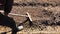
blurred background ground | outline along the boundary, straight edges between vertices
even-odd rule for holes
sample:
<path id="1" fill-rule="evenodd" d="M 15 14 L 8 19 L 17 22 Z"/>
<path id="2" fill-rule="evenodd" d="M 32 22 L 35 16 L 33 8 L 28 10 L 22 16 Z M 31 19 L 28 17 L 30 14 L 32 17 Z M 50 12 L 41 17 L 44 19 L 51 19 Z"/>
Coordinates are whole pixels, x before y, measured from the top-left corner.
<path id="1" fill-rule="evenodd" d="M 30 2 L 34 3 L 32 2 L 37 3 L 43 4 L 48 3 L 50 5 L 43 5 L 29 6 L 25 6 L 24 4 L 22 5 L 16 6 L 18 5 L 14 6 L 13 7 L 13 8 L 11 12 L 12 13 L 18 14 L 22 14 L 25 15 L 27 11 L 28 13 L 29 11 L 29 15 L 30 14 L 33 21 L 33 24 L 36 24 L 31 27 L 29 27 L 29 23 L 27 22 L 23 24 L 24 28 L 23 30 L 18 32 L 17 34 L 37 34 L 41 34 L 40 31 L 45 31 L 49 32 L 53 31 L 54 33 L 41 33 L 44 34 L 60 34 L 60 26 L 59 25 L 55 25 L 49 26 L 50 25 L 46 26 L 43 24 L 39 24 L 46 21 L 48 21 L 49 24 L 53 22 L 59 22 L 60 20 L 60 0 L 14 0 L 14 3 L 22 4 L 23 3 L 27 3 L 27 5 L 29 1 Z M 22 23 L 25 19 L 26 21 L 26 17 L 12 16 L 10 14 L 10 17 L 13 17 L 17 24 Z M 1 32 L 5 31 L 3 32 L 8 31 L 12 29 L 5 26 L 0 26 L 0 32 Z M 10 32 L 6 33 L 8 34 L 12 33 Z M 37 33 L 34 33 L 35 31 Z M 31 33 L 32 31 L 33 33 Z M 23 7 L 23 5 L 24 5 L 24 6 Z M 46 7 L 45 8 L 45 6 L 46 6 Z M 54 32 L 54 31 L 55 31 L 56 32 Z M 28 33 L 26 33 L 26 32 L 27 32 Z"/>

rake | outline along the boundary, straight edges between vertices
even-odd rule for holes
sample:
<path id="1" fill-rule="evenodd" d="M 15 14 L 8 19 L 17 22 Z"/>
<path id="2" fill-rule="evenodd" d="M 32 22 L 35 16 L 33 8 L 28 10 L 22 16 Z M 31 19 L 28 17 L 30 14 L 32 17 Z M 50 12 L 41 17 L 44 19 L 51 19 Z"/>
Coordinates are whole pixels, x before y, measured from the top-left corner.
<path id="1" fill-rule="evenodd" d="M 29 21 L 30 27 L 32 26 L 32 20 L 31 15 L 27 12 L 26 11 L 26 15 L 17 14 L 13 13 L 9 13 L 8 17 L 10 15 L 14 16 L 25 17 L 28 19 L 18 25 L 15 26 L 18 27 L 19 30 L 22 30 L 23 28 L 24 27 L 20 25 L 28 21 Z M 13 30 L 6 32 L 3 33 L 7 33 L 12 31 Z M 4 13 L 4 11 L 0 11 L 2 13 Z"/>

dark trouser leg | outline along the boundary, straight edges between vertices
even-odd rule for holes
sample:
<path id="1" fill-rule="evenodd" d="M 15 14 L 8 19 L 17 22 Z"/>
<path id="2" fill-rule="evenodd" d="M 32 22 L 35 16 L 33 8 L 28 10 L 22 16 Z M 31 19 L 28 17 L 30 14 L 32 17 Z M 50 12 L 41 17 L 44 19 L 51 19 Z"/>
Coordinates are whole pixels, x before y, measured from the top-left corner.
<path id="1" fill-rule="evenodd" d="M 12 34 L 17 34 L 18 30 L 15 28 L 13 29 L 12 30 Z"/>
<path id="2" fill-rule="evenodd" d="M 16 28 L 16 23 L 13 23 L 11 27 L 12 29 L 12 34 L 15 34 L 19 31 L 17 27 Z"/>
<path id="3" fill-rule="evenodd" d="M 11 11 L 13 3 L 13 0 L 6 0 L 6 3 L 4 5 L 4 15 L 8 15 Z"/>

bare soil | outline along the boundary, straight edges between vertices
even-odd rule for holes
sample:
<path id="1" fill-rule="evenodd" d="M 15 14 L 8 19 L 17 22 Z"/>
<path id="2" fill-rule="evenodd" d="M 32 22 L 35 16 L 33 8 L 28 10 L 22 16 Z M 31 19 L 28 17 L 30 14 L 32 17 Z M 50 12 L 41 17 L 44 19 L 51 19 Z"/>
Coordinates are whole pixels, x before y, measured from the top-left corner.
<path id="1" fill-rule="evenodd" d="M 28 2 L 40 3 L 41 4 L 43 3 L 43 5 L 39 5 L 39 6 L 32 6 L 32 5 L 30 5 L 28 6 L 23 4 L 23 5 L 16 5 L 16 6 L 13 6 L 13 8 L 12 10 L 11 13 L 22 14 L 22 15 L 26 15 L 26 12 L 29 12 L 30 15 L 30 14 L 33 21 L 32 22 L 33 22 L 33 24 L 32 27 L 29 27 L 29 22 L 27 22 L 22 25 L 24 26 L 24 29 L 18 32 L 17 34 L 60 34 L 60 0 L 15 0 L 14 3 L 20 4 L 21 3 L 22 4 L 22 3 L 27 3 L 28 4 Z M 26 17 L 12 16 L 11 14 L 10 17 L 13 17 L 17 24 L 22 23 L 23 21 L 26 20 Z M 5 26 L 2 26 L 0 27 L 0 32 L 5 32 L 6 31 L 6 32 L 12 29 L 10 28 Z M 45 5 L 47 3 L 51 5 Z M 11 32 L 9 32 L 7 34 L 11 34 Z M 42 31 L 44 31 L 42 32 Z M 52 4 L 52 5 L 51 4 Z"/>

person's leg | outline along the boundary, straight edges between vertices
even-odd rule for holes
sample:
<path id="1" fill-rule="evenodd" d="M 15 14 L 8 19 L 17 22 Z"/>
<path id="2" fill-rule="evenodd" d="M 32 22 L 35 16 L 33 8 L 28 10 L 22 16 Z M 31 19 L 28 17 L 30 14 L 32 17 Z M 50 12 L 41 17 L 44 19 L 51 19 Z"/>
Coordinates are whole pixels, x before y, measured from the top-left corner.
<path id="1" fill-rule="evenodd" d="M 10 21 L 10 25 L 9 25 L 12 29 L 12 34 L 15 34 L 19 31 L 13 18 L 11 18 Z"/>
<path id="2" fill-rule="evenodd" d="M 13 28 L 12 31 L 12 33 L 10 34 L 17 34 L 18 30 L 17 28 Z"/>
<path id="3" fill-rule="evenodd" d="M 4 15 L 6 15 L 7 16 L 11 11 L 13 3 L 13 0 L 6 0 L 6 1 L 4 5 Z"/>

